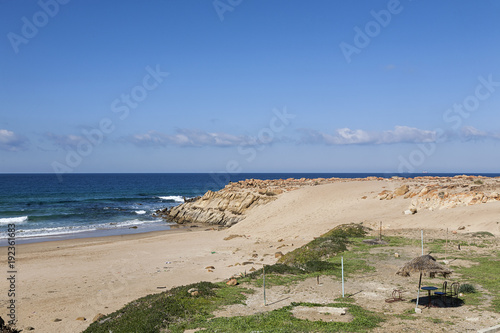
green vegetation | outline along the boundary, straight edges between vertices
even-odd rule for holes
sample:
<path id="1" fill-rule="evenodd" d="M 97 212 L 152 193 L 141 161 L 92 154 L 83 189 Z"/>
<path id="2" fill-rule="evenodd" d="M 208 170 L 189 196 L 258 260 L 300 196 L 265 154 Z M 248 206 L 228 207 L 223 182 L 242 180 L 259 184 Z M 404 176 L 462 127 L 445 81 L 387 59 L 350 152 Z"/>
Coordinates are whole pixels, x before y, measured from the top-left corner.
<path id="1" fill-rule="evenodd" d="M 349 238 L 366 236 L 366 232 L 362 226 L 358 224 L 350 224 L 348 225 L 341 225 L 324 234 L 305 245 L 288 253 L 284 256 L 280 258 L 279 262 L 285 264 L 296 266 L 298 267 L 305 266 L 310 262 L 317 262 L 329 258 L 347 250 L 347 245 L 350 244 Z"/>
<path id="2" fill-rule="evenodd" d="M 487 257 L 469 259 L 479 263 L 480 264 L 469 267 L 457 268 L 457 272 L 462 274 L 468 281 L 474 284 L 482 286 L 485 289 L 493 296 L 492 305 L 494 311 L 500 312 L 500 285 L 498 282 L 498 278 L 500 275 L 500 252 L 497 252 L 495 255 Z"/>
<path id="3" fill-rule="evenodd" d="M 227 287 L 223 284 L 215 284 L 207 282 L 201 282 L 185 286 L 174 288 L 166 292 L 158 294 L 152 294 L 134 301 L 130 303 L 123 308 L 90 325 L 84 332 L 91 333 L 96 333 L 100 332 L 107 333 L 111 331 L 115 333 L 127 332 L 155 333 L 166 327 L 172 327 L 181 333 L 185 327 L 193 323 L 203 322 L 207 320 L 215 309 L 225 305 L 240 303 L 246 298 L 241 292 L 250 293 L 254 291 L 239 287 Z M 193 288 L 198 290 L 200 296 L 193 296 L 187 291 Z"/>
<path id="4" fill-rule="evenodd" d="M 481 185 L 484 183 L 482 180 L 478 179 L 474 181 L 474 184 Z"/>
<path id="5" fill-rule="evenodd" d="M 215 318 L 199 327 L 207 328 L 204 332 L 269 332 L 354 332 L 361 332 L 375 327 L 384 319 L 377 315 L 356 305 L 345 303 L 317 304 L 311 303 L 293 303 L 290 305 L 273 311 L 247 316 L 239 316 L 227 318 Z M 321 307 L 325 306 L 336 307 L 343 307 L 348 308 L 348 312 L 353 316 L 353 320 L 349 322 L 312 321 L 295 318 L 291 312 L 295 306 Z"/>
<path id="6" fill-rule="evenodd" d="M 473 285 L 469 284 L 462 284 L 459 289 L 459 292 L 464 293 L 476 293 L 476 289 Z"/>
<path id="7" fill-rule="evenodd" d="M 344 257 L 344 268 L 346 277 L 356 272 L 356 273 L 369 271 L 375 269 L 366 263 L 360 253 L 367 253 L 369 246 L 363 243 L 361 237 L 366 236 L 366 231 L 361 225 L 354 224 L 342 225 L 335 228 L 300 248 L 294 250 L 281 257 L 278 263 L 255 271 L 239 281 L 242 282 L 250 282 L 259 287 L 263 285 L 263 274 L 264 268 L 266 275 L 266 285 L 270 286 L 279 285 L 284 285 L 314 277 L 325 275 L 341 276 L 341 258 L 336 255 L 342 253 Z M 354 244 L 354 248 L 349 251 L 345 252 L 349 244 Z"/>
<path id="8" fill-rule="evenodd" d="M 489 237 L 496 237 L 491 233 L 486 231 L 482 231 L 480 232 L 476 232 L 471 235 L 474 237 L 482 237 L 480 238 Z"/>

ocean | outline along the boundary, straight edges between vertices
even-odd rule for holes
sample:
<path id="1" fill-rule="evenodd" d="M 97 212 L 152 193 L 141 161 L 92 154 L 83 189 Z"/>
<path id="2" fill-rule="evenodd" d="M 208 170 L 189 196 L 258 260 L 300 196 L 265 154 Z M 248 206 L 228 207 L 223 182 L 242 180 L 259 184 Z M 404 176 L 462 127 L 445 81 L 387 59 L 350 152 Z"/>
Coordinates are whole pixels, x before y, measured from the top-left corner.
<path id="1" fill-rule="evenodd" d="M 191 198 L 202 195 L 209 190 L 216 191 L 222 188 L 228 183 L 251 178 L 262 179 L 336 177 L 344 178 L 376 176 L 389 178 L 397 174 L 359 173 L 303 173 L 213 174 L 174 173 L 166 174 L 67 174 L 61 183 L 54 174 L 0 174 L 0 246 L 6 246 L 8 224 L 16 224 L 16 243 L 36 242 L 49 240 L 127 234 L 170 229 L 170 224 L 152 215 L 156 210 L 174 206 L 184 202 L 184 198 Z M 418 174 L 428 176 L 452 176 L 456 174 Z M 405 174 L 405 178 L 415 176 L 416 174 Z M 482 174 L 486 176 L 499 176 L 500 174 Z"/>

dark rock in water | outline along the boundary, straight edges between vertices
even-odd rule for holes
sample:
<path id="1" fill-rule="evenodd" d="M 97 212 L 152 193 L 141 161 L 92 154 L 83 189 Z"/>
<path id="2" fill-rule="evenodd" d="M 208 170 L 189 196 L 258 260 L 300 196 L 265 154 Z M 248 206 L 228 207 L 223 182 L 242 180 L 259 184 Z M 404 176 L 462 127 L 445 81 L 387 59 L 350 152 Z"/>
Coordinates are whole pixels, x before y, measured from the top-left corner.
<path id="1" fill-rule="evenodd" d="M 131 227 L 128 228 L 130 229 L 136 229 L 139 227 L 135 226 L 131 226 Z"/>

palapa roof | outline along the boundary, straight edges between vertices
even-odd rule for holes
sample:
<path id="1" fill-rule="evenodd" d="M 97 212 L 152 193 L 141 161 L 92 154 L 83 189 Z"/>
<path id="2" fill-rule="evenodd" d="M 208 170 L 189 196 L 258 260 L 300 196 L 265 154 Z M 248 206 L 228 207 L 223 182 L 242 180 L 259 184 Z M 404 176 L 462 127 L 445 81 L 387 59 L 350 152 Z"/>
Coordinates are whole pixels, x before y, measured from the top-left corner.
<path id="1" fill-rule="evenodd" d="M 437 263 L 435 258 L 430 255 L 424 255 L 415 258 L 408 262 L 402 267 L 398 271 L 396 274 L 407 277 L 412 273 L 423 273 L 424 275 L 429 274 L 431 277 L 437 274 L 441 274 L 445 278 L 453 272 L 442 265 Z"/>

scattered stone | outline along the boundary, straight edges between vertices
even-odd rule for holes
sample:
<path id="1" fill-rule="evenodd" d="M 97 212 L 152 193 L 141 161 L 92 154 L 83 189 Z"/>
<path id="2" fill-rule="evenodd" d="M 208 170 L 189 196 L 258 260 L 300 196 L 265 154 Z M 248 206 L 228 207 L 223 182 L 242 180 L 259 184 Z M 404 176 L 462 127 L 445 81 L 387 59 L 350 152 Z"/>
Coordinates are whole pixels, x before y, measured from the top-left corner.
<path id="1" fill-rule="evenodd" d="M 422 313 L 422 309 L 418 308 L 415 308 L 415 313 L 420 313 L 418 314 Z"/>
<path id="2" fill-rule="evenodd" d="M 283 255 L 283 253 L 281 252 L 276 252 L 275 254 L 275 258 L 281 258 Z"/>
<path id="3" fill-rule="evenodd" d="M 226 283 L 226 285 L 230 286 L 234 286 L 238 284 L 238 283 L 237 279 L 233 278 L 229 279 Z"/>
<path id="4" fill-rule="evenodd" d="M 367 196 L 363 196 L 363 197 L 360 198 L 362 199 L 367 199 Z"/>
<path id="5" fill-rule="evenodd" d="M 188 290 L 188 293 L 192 296 L 199 296 L 200 294 L 199 290 L 196 288 L 192 288 Z"/>
<path id="6" fill-rule="evenodd" d="M 246 261 L 241 264 L 243 265 L 250 265 L 255 263 L 250 261 Z"/>
<path id="7" fill-rule="evenodd" d="M 207 272 L 215 272 L 213 270 L 209 269 L 208 268 Z"/>
<path id="8" fill-rule="evenodd" d="M 285 240 L 283 239 L 279 239 L 278 242 L 283 242 Z"/>
<path id="9" fill-rule="evenodd" d="M 244 235 L 232 234 L 224 238 L 224 240 L 230 240 L 234 238 L 242 237 L 246 237 Z"/>
<path id="10" fill-rule="evenodd" d="M 25 328 L 26 331 L 31 331 L 35 330 L 35 328 L 30 326 L 26 327 Z"/>
<path id="11" fill-rule="evenodd" d="M 395 255 L 394 253 L 395 258 L 399 258 L 400 256 L 400 254 L 396 252 Z"/>
<path id="12" fill-rule="evenodd" d="M 84 317 L 79 317 L 75 319 L 78 321 L 86 321 L 86 318 Z"/>
<path id="13" fill-rule="evenodd" d="M 465 226 L 461 226 L 457 229 L 460 230 L 464 230 L 465 228 Z"/>
<path id="14" fill-rule="evenodd" d="M 406 215 L 413 215 L 417 213 L 417 209 L 415 208 L 410 208 L 412 209 L 405 210 L 404 213 Z"/>
<path id="15" fill-rule="evenodd" d="M 63 319 L 57 318 L 52 321 L 54 322 L 61 322 L 62 320 Z"/>
<path id="16" fill-rule="evenodd" d="M 100 320 L 105 317 L 105 315 L 101 313 L 99 313 L 93 318 L 92 322 L 95 322 Z"/>
<path id="17" fill-rule="evenodd" d="M 399 196 L 404 195 L 409 192 L 409 186 L 407 185 L 403 185 L 394 191 L 394 196 Z"/>
<path id="18" fill-rule="evenodd" d="M 252 254 L 252 258 L 257 258 L 258 256 L 258 254 L 254 253 L 256 254 Z"/>
<path id="19" fill-rule="evenodd" d="M 256 270 L 253 266 L 249 271 L 251 272 L 256 271 Z"/>

